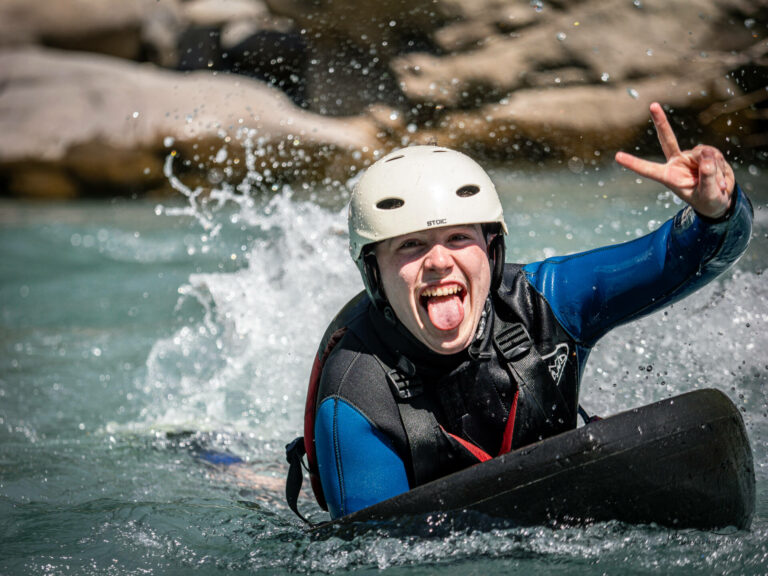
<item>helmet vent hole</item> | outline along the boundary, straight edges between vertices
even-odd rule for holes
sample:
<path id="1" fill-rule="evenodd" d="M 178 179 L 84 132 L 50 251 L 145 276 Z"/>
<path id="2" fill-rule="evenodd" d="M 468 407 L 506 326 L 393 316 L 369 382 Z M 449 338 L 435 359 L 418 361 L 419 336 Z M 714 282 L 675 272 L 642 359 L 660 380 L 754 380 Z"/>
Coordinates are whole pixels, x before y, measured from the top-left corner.
<path id="1" fill-rule="evenodd" d="M 401 154 L 401 155 L 396 156 L 385 160 L 385 164 L 386 163 L 403 158 L 405 156 Z"/>
<path id="2" fill-rule="evenodd" d="M 475 185 L 465 185 L 456 190 L 456 195 L 461 198 L 465 198 L 473 196 L 480 192 L 479 186 Z"/>
<path id="3" fill-rule="evenodd" d="M 381 200 L 375 204 L 377 208 L 383 210 L 390 210 L 399 208 L 403 206 L 405 202 L 401 199 L 392 197 Z"/>

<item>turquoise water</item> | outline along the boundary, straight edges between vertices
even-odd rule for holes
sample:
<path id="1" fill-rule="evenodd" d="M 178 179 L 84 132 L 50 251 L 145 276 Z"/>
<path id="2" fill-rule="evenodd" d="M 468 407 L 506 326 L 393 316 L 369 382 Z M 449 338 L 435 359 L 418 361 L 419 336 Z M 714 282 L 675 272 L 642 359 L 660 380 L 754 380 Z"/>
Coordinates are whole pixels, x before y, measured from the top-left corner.
<path id="1" fill-rule="evenodd" d="M 0 574 L 338 573 L 354 570 L 400 574 L 617 573 L 768 574 L 768 291 L 763 270 L 768 262 L 768 178 L 754 167 L 739 174 L 739 181 L 753 193 L 757 224 L 749 253 L 719 281 L 667 311 L 614 331 L 596 349 L 584 381 L 584 405 L 605 415 L 699 387 L 716 387 L 726 392 L 742 410 L 754 450 L 758 492 L 757 511 L 751 531 L 722 530 L 718 533 L 605 523 L 584 528 L 540 527 L 483 531 L 435 525 L 429 537 L 374 533 L 351 540 L 312 541 L 281 501 L 285 442 L 300 433 L 306 380 L 317 343 L 330 317 L 361 285 L 345 248 L 344 194 L 322 190 L 282 191 L 271 198 L 250 199 L 228 191 L 209 204 L 120 200 L 100 203 L 25 203 L 3 199 L 0 208 Z M 509 260 L 526 261 L 629 239 L 655 228 L 679 206 L 656 185 L 610 168 L 571 166 L 571 170 L 538 173 L 494 172 L 513 234 L 508 241 Z M 203 464 L 194 454 L 209 448 L 239 455 L 245 463 L 226 468 Z M 317 521 L 325 515 L 305 497 L 300 504 Z"/>

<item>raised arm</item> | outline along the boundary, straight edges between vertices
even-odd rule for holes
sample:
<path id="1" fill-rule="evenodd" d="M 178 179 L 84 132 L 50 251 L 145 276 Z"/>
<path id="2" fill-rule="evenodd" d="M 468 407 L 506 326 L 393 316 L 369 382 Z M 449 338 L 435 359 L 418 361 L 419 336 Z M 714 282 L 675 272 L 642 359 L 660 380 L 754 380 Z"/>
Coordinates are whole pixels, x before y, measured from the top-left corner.
<path id="1" fill-rule="evenodd" d="M 736 261 L 746 249 L 750 238 L 753 214 L 751 204 L 735 183 L 733 172 L 719 151 L 712 147 L 702 146 L 682 152 L 661 107 L 654 103 L 651 112 L 667 162 L 663 164 L 650 162 L 625 153 L 617 153 L 617 161 L 623 166 L 662 183 L 687 202 L 688 206 L 654 232 L 633 241 L 531 264 L 525 267 L 530 283 L 547 298 L 560 322 L 583 346 L 590 347 L 605 333 L 616 326 L 655 311 L 686 296 L 715 278 Z"/>

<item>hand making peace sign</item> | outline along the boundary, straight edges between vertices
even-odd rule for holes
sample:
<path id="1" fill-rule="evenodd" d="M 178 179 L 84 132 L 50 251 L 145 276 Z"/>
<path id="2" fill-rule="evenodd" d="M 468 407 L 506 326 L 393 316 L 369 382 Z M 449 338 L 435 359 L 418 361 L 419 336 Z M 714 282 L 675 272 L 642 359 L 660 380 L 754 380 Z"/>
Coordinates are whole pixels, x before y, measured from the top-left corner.
<path id="1" fill-rule="evenodd" d="M 711 146 L 699 145 L 691 150 L 681 151 L 674 133 L 660 104 L 655 102 L 649 107 L 661 146 L 667 160 L 665 164 L 648 161 L 624 152 L 618 152 L 614 158 L 620 165 L 641 175 L 657 181 L 666 186 L 701 215 L 712 218 L 719 218 L 727 212 L 735 184 L 734 172 L 719 150 Z"/>

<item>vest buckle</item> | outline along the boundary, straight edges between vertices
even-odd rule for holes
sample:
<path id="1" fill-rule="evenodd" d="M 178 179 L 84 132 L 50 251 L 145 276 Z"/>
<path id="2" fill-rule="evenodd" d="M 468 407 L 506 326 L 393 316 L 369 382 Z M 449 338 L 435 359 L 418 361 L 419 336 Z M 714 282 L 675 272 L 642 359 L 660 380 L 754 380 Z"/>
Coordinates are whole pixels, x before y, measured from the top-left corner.
<path id="1" fill-rule="evenodd" d="M 420 380 L 415 378 L 410 378 L 398 369 L 391 369 L 386 372 L 386 378 L 394 395 L 401 400 L 405 400 L 413 398 L 422 394 L 423 388 Z"/>
<path id="2" fill-rule="evenodd" d="M 494 335 L 494 338 L 499 351 L 507 362 L 511 362 L 525 356 L 530 350 L 532 346 L 532 341 L 524 326 L 520 323 L 516 323 L 508 326 Z"/>

